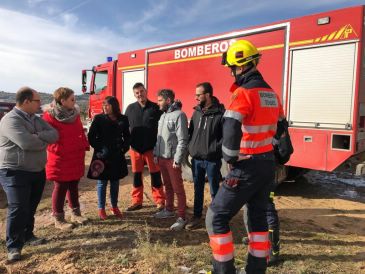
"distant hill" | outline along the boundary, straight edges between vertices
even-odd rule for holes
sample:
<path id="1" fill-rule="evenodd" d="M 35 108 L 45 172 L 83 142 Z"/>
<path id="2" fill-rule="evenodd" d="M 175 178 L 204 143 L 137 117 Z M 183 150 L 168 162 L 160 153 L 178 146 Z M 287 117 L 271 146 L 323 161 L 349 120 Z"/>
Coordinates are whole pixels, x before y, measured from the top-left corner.
<path id="1" fill-rule="evenodd" d="M 87 114 L 88 107 L 89 95 L 88 94 L 84 94 L 82 95 L 76 95 L 76 101 L 77 103 L 80 107 L 83 118 L 86 118 Z M 15 93 L 11 93 L 3 91 L 0 91 L 0 101 L 7 102 L 15 102 Z M 53 98 L 52 94 L 44 93 L 39 93 L 41 98 L 42 105 L 48 104 L 52 102 Z"/>

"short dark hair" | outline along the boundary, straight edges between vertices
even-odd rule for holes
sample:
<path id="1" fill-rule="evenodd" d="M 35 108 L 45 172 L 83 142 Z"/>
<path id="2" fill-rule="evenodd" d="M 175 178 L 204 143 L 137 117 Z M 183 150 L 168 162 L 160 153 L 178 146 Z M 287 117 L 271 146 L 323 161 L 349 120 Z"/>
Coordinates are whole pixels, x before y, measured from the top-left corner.
<path id="1" fill-rule="evenodd" d="M 29 87 L 23 87 L 19 89 L 16 94 L 16 102 L 18 105 L 22 105 L 23 104 L 25 100 L 32 100 L 34 92 L 36 92 L 35 90 Z"/>
<path id="2" fill-rule="evenodd" d="M 108 96 L 106 97 L 105 97 L 104 101 L 112 106 L 112 110 L 114 115 L 117 117 L 119 117 L 121 115 L 120 106 L 119 102 L 116 97 L 112 96 Z"/>
<path id="3" fill-rule="evenodd" d="M 212 97 L 213 93 L 213 89 L 212 85 L 208 82 L 203 82 L 198 84 L 197 83 L 196 88 L 201 87 L 203 87 L 204 91 L 204 93 L 209 93 Z"/>
<path id="4" fill-rule="evenodd" d="M 161 96 L 162 97 L 166 100 L 168 99 L 166 98 L 171 98 L 169 99 L 173 102 L 175 98 L 175 94 L 173 90 L 169 89 L 162 89 L 158 91 L 157 96 Z"/>
<path id="5" fill-rule="evenodd" d="M 134 84 L 133 89 L 133 90 L 141 87 L 144 89 L 145 89 L 145 87 L 143 83 L 139 82 L 138 82 Z"/>

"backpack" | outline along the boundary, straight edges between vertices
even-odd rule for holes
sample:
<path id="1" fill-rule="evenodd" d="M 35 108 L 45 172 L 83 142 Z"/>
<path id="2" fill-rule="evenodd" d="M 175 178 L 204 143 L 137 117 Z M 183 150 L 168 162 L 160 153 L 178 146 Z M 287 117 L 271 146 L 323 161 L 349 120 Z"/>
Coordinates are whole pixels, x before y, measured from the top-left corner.
<path id="1" fill-rule="evenodd" d="M 277 131 L 275 135 L 274 134 L 273 143 L 274 153 L 277 163 L 283 165 L 289 161 L 290 157 L 294 151 L 289 133 L 288 128 L 288 123 L 286 119 L 277 122 Z"/>

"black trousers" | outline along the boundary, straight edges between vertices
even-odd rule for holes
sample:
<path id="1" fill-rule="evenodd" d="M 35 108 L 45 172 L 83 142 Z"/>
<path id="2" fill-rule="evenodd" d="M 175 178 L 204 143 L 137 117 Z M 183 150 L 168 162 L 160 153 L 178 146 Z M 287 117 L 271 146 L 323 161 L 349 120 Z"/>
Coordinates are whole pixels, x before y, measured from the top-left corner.
<path id="1" fill-rule="evenodd" d="M 206 227 L 209 235 L 224 234 L 230 232 L 229 222 L 246 203 L 249 210 L 248 211 L 248 216 L 253 232 L 268 232 L 268 226 L 266 216 L 267 206 L 271 183 L 274 179 L 275 173 L 275 165 L 273 153 L 266 153 L 255 155 L 251 158 L 247 160 L 243 160 L 235 164 L 223 183 L 208 210 L 206 218 Z M 246 273 L 265 273 L 266 269 L 266 258 L 253 257 L 250 253 L 247 260 Z M 213 259 L 213 273 L 226 274 L 235 273 L 234 259 L 226 262 L 219 262 Z M 229 186 L 226 182 L 233 178 L 238 179 L 238 183 L 236 187 Z"/>
<path id="2" fill-rule="evenodd" d="M 21 250 L 25 242 L 33 236 L 34 222 L 35 221 L 34 216 L 38 205 L 41 199 L 45 184 L 46 178 L 44 170 L 39 172 L 33 172 L 18 170 L 0 169 L 0 182 L 6 194 L 8 203 L 6 234 L 6 245 L 8 250 Z"/>

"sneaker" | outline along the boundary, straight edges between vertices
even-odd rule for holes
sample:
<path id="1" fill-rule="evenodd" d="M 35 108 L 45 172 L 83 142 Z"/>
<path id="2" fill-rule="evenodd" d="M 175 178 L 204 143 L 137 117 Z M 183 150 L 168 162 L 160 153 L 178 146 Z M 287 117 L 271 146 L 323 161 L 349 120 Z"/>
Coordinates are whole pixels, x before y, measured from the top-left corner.
<path id="1" fill-rule="evenodd" d="M 133 204 L 127 208 L 126 211 L 134 211 L 142 209 L 143 205 L 142 207 L 142 204 Z"/>
<path id="2" fill-rule="evenodd" d="M 159 211 L 163 210 L 165 207 L 165 205 L 163 204 L 157 204 L 156 209 Z"/>
<path id="3" fill-rule="evenodd" d="M 162 209 L 164 210 L 159 211 L 153 215 L 155 218 L 159 219 L 163 219 L 168 218 L 175 217 L 175 213 L 173 211 L 169 211 L 166 209 Z"/>
<path id="4" fill-rule="evenodd" d="M 191 230 L 198 228 L 201 226 L 202 221 L 200 217 L 196 217 L 194 216 L 186 226 L 186 229 Z"/>
<path id="5" fill-rule="evenodd" d="M 8 253 L 8 260 L 11 261 L 17 261 L 21 259 L 21 251 L 16 249 L 12 249 L 14 250 L 10 250 Z"/>
<path id="6" fill-rule="evenodd" d="M 100 209 L 98 211 L 99 218 L 102 220 L 106 220 L 107 218 L 108 217 L 104 208 Z"/>
<path id="7" fill-rule="evenodd" d="M 170 230 L 176 231 L 180 231 L 180 230 L 184 229 L 184 228 L 187 223 L 187 221 L 180 217 L 179 217 L 176 221 L 170 228 Z"/>
<path id="8" fill-rule="evenodd" d="M 110 209 L 113 215 L 120 219 L 124 218 L 123 217 L 122 213 L 121 212 L 118 207 L 115 207 Z"/>
<path id="9" fill-rule="evenodd" d="M 46 239 L 42 238 L 39 238 L 33 235 L 32 237 L 25 241 L 25 245 L 34 246 L 36 246 L 41 245 L 46 243 Z"/>

